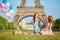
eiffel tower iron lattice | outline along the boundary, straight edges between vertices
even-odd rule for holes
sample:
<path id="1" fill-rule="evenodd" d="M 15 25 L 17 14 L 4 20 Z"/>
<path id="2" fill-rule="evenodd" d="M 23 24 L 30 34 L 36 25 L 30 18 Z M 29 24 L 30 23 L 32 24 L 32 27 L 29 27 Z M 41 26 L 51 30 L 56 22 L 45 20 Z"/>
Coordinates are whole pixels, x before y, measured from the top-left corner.
<path id="1" fill-rule="evenodd" d="M 46 15 L 44 11 L 44 6 L 41 6 L 40 1 L 41 0 L 34 0 L 35 4 L 34 2 L 35 6 L 33 7 L 26 7 L 26 0 L 21 0 L 21 2 L 20 6 L 17 6 L 17 12 L 15 16 L 14 21 L 19 24 L 19 23 L 24 17 L 28 16 L 32 16 L 36 13 L 38 13 L 40 18 L 42 18 L 43 20 L 43 15 L 46 19 Z M 42 19 L 40 19 L 40 20 L 41 20 Z M 43 22 L 43 21 L 42 20 L 42 22 Z"/>

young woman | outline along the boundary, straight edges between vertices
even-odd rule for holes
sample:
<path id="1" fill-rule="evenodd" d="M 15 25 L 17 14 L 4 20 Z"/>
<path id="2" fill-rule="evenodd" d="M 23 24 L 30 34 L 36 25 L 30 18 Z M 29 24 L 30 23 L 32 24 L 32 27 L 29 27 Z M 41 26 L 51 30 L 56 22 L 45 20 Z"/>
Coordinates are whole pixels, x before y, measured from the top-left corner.
<path id="1" fill-rule="evenodd" d="M 53 35 L 52 30 L 51 28 L 54 23 L 53 18 L 52 16 L 48 16 L 48 21 L 45 21 L 46 27 L 47 28 L 42 29 L 41 34 L 44 35 Z"/>
<path id="2" fill-rule="evenodd" d="M 33 23 L 34 29 L 34 33 L 39 34 L 40 34 L 41 26 L 39 18 L 39 14 L 35 13 L 33 19 Z"/>

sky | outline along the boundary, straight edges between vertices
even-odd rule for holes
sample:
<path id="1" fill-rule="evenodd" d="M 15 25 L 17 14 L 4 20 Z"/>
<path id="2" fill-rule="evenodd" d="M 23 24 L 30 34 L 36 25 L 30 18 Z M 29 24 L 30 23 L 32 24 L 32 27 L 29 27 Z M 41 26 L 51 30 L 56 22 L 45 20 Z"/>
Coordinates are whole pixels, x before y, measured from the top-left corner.
<path id="1" fill-rule="evenodd" d="M 47 16 L 50 15 L 52 15 L 54 19 L 55 20 L 59 18 L 60 18 L 60 0 L 40 0 L 41 5 L 44 6 L 44 10 Z M 13 7 L 14 12 L 13 17 L 9 19 L 9 18 L 6 17 L 8 16 L 4 15 L 6 14 L 2 12 L 1 9 L 0 7 L 0 16 L 4 17 L 5 18 L 8 20 L 13 20 L 15 15 L 17 11 L 17 6 L 20 6 L 21 0 L 7 0 Z M 34 0 L 27 0 L 26 5 L 27 6 L 29 7 L 34 6 Z M 33 17 L 25 17 L 27 18 L 23 18 L 28 22 L 29 21 L 30 22 L 31 21 Z M 1 3 L 3 0 L 0 0 Z"/>

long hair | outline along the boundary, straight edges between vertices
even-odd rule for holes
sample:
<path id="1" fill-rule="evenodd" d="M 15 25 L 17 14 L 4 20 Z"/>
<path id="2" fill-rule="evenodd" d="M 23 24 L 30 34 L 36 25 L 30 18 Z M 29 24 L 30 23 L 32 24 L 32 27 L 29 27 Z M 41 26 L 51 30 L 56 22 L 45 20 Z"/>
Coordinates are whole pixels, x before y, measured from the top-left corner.
<path id="1" fill-rule="evenodd" d="M 54 19 L 53 18 L 51 15 L 49 16 L 48 17 L 48 21 L 52 23 L 53 26 L 54 22 L 54 21 L 50 19 Z M 50 18 L 51 16 L 52 18 Z"/>
<path id="2" fill-rule="evenodd" d="M 33 18 L 34 24 L 35 22 L 36 14 L 38 13 L 35 13 Z"/>

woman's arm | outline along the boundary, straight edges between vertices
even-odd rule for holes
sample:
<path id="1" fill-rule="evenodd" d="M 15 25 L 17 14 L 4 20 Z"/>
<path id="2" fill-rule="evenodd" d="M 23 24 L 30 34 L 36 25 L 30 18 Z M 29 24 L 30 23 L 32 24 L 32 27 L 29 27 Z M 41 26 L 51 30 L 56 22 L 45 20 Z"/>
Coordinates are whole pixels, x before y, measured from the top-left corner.
<path id="1" fill-rule="evenodd" d="M 44 16 L 40 16 L 40 19 L 45 25 L 47 21 L 47 18 Z"/>
<path id="2" fill-rule="evenodd" d="M 40 16 L 39 20 L 40 19 L 44 24 L 44 19 Z"/>

